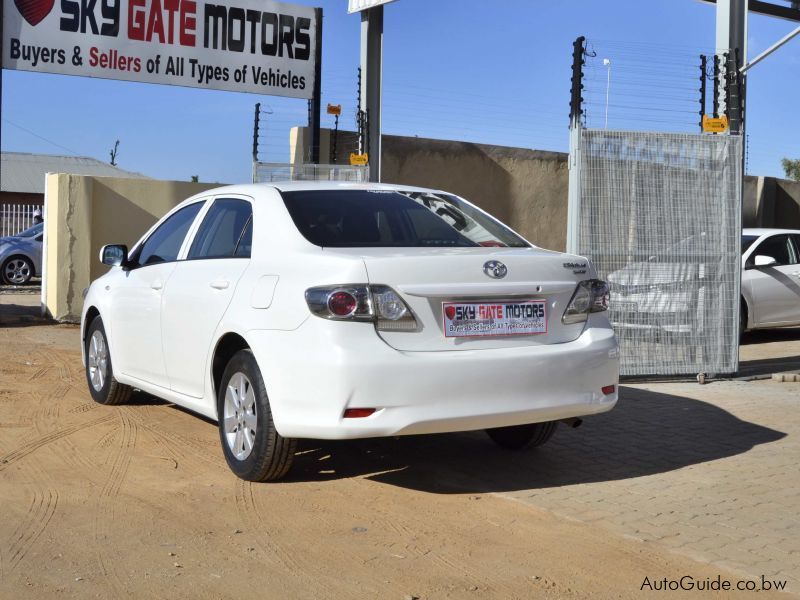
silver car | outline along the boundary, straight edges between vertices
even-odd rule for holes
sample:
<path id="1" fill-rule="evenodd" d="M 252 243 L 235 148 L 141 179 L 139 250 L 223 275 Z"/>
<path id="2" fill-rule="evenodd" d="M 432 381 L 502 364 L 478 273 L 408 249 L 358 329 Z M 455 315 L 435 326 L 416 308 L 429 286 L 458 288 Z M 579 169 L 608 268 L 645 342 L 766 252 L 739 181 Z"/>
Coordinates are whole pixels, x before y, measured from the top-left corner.
<path id="1" fill-rule="evenodd" d="M 0 238 L 0 280 L 5 284 L 20 285 L 28 283 L 32 277 L 37 276 L 41 274 L 43 239 L 43 223 L 39 223 L 13 236 L 4 237 Z"/>

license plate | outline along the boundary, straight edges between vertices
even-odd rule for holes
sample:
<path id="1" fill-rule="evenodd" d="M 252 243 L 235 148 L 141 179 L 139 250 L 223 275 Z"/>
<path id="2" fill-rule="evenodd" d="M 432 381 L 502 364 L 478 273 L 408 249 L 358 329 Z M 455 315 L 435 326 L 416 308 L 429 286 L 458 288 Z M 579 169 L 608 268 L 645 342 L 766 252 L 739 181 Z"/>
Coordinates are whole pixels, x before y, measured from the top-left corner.
<path id="1" fill-rule="evenodd" d="M 468 337 L 542 334 L 547 332 L 546 300 L 533 300 L 520 302 L 476 303 L 442 303 L 442 311 L 445 337 Z"/>

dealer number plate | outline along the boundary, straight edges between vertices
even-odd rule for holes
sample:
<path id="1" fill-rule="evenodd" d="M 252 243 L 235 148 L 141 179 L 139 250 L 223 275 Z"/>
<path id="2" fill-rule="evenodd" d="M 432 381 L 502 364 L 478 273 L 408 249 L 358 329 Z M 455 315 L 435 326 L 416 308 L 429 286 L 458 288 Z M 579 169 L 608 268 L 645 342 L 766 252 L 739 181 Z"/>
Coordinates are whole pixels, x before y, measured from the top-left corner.
<path id="1" fill-rule="evenodd" d="M 489 303 L 443 303 L 442 309 L 445 337 L 466 337 L 543 334 L 547 332 L 546 301 L 542 300 Z"/>

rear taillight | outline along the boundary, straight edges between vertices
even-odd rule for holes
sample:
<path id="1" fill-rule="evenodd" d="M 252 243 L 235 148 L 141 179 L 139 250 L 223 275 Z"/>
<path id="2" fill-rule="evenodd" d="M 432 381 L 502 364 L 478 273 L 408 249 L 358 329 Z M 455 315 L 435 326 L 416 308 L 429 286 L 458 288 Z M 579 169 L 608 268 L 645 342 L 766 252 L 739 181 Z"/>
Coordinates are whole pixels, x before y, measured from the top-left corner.
<path id="1" fill-rule="evenodd" d="M 328 296 L 327 305 L 330 312 L 337 317 L 348 317 L 354 313 L 358 305 L 356 297 L 349 291 L 340 290 L 332 293 Z"/>
<path id="2" fill-rule="evenodd" d="M 309 308 L 314 315 L 333 320 L 350 320 L 373 321 L 377 330 L 392 331 L 416 331 L 417 323 L 407 304 L 391 287 L 381 285 L 353 284 L 346 285 L 315 287 L 306 291 L 305 296 Z"/>
<path id="3" fill-rule="evenodd" d="M 390 331 L 410 331 L 417 329 L 417 323 L 406 303 L 397 293 L 388 286 L 378 285 L 371 285 L 370 289 L 376 316 L 376 329 Z"/>
<path id="4" fill-rule="evenodd" d="M 572 324 L 586 321 L 588 314 L 607 310 L 609 302 L 609 291 L 608 284 L 604 281 L 597 279 L 591 279 L 579 282 L 573 295 L 562 317 L 563 324 Z"/>

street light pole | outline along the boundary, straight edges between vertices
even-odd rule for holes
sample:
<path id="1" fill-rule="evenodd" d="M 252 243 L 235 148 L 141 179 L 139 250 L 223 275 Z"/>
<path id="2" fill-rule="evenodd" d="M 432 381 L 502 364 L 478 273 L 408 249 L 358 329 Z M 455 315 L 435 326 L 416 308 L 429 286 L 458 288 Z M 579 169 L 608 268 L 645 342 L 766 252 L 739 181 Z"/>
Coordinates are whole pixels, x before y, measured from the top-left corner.
<path id="1" fill-rule="evenodd" d="M 605 129 L 608 129 L 608 113 L 609 103 L 610 83 L 611 61 L 606 57 L 603 61 L 603 65 L 607 67 L 607 88 L 606 92 L 605 115 Z"/>

